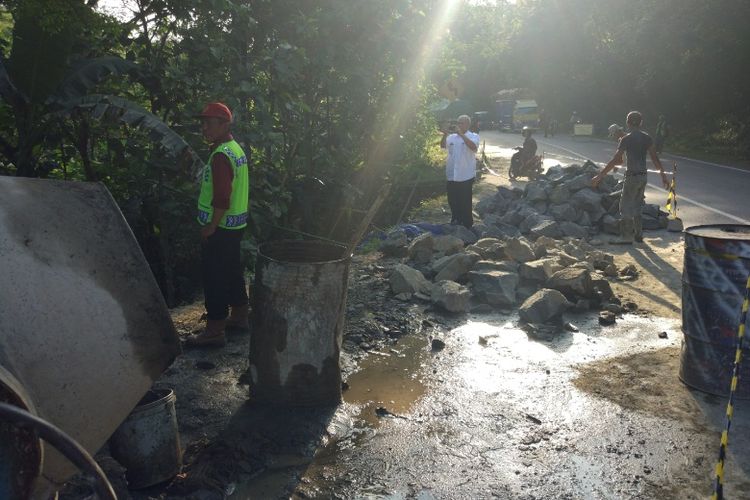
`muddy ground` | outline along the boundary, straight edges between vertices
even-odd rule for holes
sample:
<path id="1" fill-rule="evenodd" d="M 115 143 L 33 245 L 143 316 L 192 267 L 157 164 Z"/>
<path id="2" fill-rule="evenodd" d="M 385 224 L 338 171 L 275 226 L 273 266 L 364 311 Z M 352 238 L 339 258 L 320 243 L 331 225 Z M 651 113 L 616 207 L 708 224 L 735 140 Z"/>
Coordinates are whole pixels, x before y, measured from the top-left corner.
<path id="1" fill-rule="evenodd" d="M 641 270 L 635 281 L 612 282 L 616 295 L 639 304 L 638 312 L 620 318 L 614 327 L 601 327 L 594 313 L 565 316 L 580 331 L 533 339 L 520 329 L 516 313 L 446 315 L 426 303 L 397 301 L 388 290 L 388 271 L 399 260 L 384 258 L 377 252 L 352 258 L 342 365 L 345 382 L 344 403 L 336 408 L 299 409 L 272 408 L 251 402 L 245 375 L 250 336 L 233 336 L 222 350 L 187 350 L 156 384 L 176 390 L 179 431 L 185 453 L 183 473 L 172 482 L 143 491 L 120 490 L 122 498 L 259 498 L 371 498 L 376 499 L 489 498 L 555 499 L 560 498 L 705 498 L 709 495 L 726 402 L 721 398 L 691 390 L 678 381 L 680 340 L 680 296 L 683 240 L 679 233 L 647 232 L 644 245 L 629 247 L 607 246 L 619 267 L 632 262 Z M 740 401 L 735 410 L 726 481 L 727 498 L 750 498 L 749 405 Z M 172 315 L 181 336 L 201 328 L 201 304 L 175 309 Z M 506 183 L 507 160 L 495 157 L 492 169 L 501 176 L 485 175 L 475 191 L 476 199 Z M 412 214 L 412 220 L 448 221 L 445 199 L 427 202 Z M 61 498 L 82 498 L 89 494 L 85 483 L 77 479 Z M 99 456 L 114 477 L 123 473 L 103 451 Z"/>

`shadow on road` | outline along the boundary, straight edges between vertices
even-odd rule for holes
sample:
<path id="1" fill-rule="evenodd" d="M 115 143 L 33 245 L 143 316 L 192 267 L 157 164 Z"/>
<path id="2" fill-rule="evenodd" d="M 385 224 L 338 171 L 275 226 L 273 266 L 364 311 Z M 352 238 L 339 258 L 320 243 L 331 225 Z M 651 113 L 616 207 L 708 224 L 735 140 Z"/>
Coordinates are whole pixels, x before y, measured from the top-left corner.
<path id="1" fill-rule="evenodd" d="M 661 281 L 667 288 L 673 292 L 670 297 L 659 295 L 655 292 L 649 291 L 625 282 L 622 285 L 642 295 L 653 302 L 661 305 L 679 315 L 681 311 L 680 303 L 681 291 L 681 281 L 682 273 L 674 268 L 673 266 L 658 255 L 647 245 L 639 245 L 639 246 L 628 248 L 626 252 L 638 265 L 641 269 L 655 277 L 657 276 L 661 277 Z"/>

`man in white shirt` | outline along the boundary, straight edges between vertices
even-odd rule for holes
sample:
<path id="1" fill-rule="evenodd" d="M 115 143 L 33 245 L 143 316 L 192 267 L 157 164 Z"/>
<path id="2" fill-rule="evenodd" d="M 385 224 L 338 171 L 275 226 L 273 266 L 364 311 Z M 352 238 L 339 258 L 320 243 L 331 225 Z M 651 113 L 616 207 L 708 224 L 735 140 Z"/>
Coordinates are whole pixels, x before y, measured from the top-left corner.
<path id="1" fill-rule="evenodd" d="M 451 224 L 460 224 L 470 229 L 473 225 L 472 204 L 472 189 L 476 171 L 476 159 L 475 154 L 478 148 L 479 140 L 479 135 L 468 130 L 472 122 L 468 115 L 461 115 L 457 121 L 457 130 L 443 131 L 442 147 L 448 149 L 448 155 L 446 165 L 447 191 L 448 201 L 451 211 Z"/>

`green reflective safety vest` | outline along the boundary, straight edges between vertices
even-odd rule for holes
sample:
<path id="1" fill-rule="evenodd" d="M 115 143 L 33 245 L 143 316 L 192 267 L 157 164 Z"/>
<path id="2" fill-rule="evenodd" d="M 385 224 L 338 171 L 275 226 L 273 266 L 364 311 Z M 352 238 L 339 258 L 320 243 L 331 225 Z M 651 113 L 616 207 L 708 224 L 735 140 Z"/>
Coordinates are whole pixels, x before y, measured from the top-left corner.
<path id="1" fill-rule="evenodd" d="M 238 143 L 233 140 L 221 144 L 212 152 L 203 171 L 200 193 L 198 201 L 198 222 L 202 225 L 206 225 L 211 221 L 214 209 L 212 205 L 213 193 L 213 185 L 211 171 L 211 162 L 214 155 L 218 153 L 225 154 L 230 160 L 233 170 L 232 190 L 229 207 L 219 223 L 219 227 L 226 229 L 239 229 L 247 227 L 249 186 L 248 175 L 248 164 L 246 155 Z"/>

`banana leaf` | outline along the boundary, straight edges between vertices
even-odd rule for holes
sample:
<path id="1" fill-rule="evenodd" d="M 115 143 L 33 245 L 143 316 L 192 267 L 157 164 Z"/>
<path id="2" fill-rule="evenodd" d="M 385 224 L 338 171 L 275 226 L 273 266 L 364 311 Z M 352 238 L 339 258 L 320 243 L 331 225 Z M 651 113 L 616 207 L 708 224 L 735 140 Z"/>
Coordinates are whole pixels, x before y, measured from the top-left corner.
<path id="1" fill-rule="evenodd" d="M 54 104 L 64 106 L 66 102 L 82 98 L 86 95 L 97 85 L 110 76 L 134 75 L 141 75 L 141 69 L 136 64 L 116 56 L 106 56 L 83 60 L 72 67 L 70 72 L 48 100 L 48 104 Z"/>
<path id="2" fill-rule="evenodd" d="M 160 145 L 169 155 L 180 161 L 188 161 L 191 175 L 197 175 L 203 167 L 201 160 L 185 140 L 158 117 L 131 101 L 120 97 L 94 94 L 86 96 L 76 100 L 66 102 L 63 108 L 51 115 L 63 118 L 82 113 L 91 118 L 108 123 L 117 123 L 140 129 L 147 132 L 149 138 Z"/>

